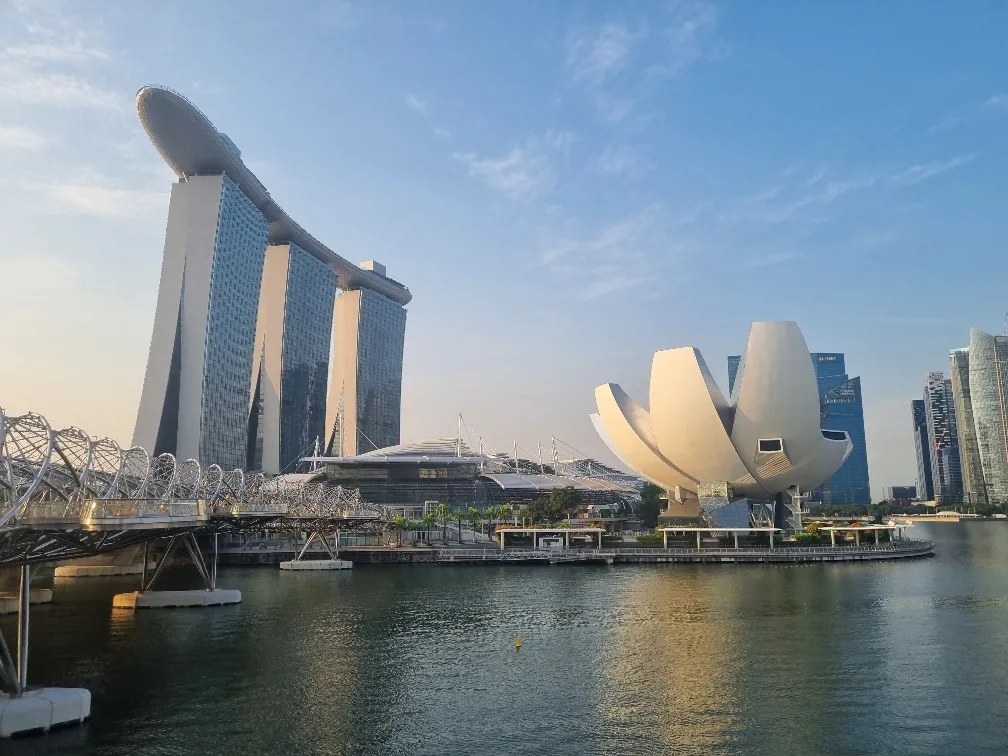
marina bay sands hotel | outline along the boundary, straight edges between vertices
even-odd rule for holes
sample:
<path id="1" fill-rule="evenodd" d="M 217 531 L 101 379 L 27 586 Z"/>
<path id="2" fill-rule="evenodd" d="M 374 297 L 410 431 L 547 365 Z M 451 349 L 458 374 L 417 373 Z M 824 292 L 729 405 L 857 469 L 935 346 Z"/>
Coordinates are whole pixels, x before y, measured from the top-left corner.
<path id="1" fill-rule="evenodd" d="M 179 178 L 171 193 L 156 314 L 133 442 L 157 454 L 166 452 L 229 469 L 238 467 L 274 473 L 293 470 L 299 458 L 311 453 L 318 438 L 326 455 L 352 455 L 399 443 L 402 363 L 409 289 L 387 276 L 384 266 L 374 261 L 352 264 L 305 231 L 275 201 L 243 161 L 239 149 L 184 97 L 166 88 L 145 87 L 136 96 L 139 119 L 158 152 Z"/>

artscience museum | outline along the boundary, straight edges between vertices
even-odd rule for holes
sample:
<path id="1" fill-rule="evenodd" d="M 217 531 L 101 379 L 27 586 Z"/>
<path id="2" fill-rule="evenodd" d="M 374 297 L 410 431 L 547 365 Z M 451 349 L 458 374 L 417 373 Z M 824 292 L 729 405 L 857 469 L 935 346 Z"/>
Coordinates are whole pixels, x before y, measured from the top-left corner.
<path id="1" fill-rule="evenodd" d="M 654 353 L 647 410 L 635 402 L 617 384 L 605 383 L 594 390 L 599 413 L 591 418 L 604 443 L 630 468 L 668 492 L 670 514 L 689 517 L 701 516 L 713 526 L 740 527 L 769 525 L 790 530 L 801 530 L 802 505 L 809 492 L 836 472 L 851 453 L 853 445 L 847 432 L 820 427 L 820 397 L 811 356 L 797 322 L 754 322 L 731 395 L 726 397 L 717 385 L 700 352 L 695 347 L 682 347 Z"/>

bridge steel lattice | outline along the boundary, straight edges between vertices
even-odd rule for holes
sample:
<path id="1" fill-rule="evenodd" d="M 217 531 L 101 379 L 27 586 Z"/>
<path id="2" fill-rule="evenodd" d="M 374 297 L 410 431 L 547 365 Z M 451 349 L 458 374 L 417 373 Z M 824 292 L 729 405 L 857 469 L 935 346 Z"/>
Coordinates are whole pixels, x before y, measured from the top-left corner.
<path id="1" fill-rule="evenodd" d="M 149 540 L 198 530 L 289 529 L 306 530 L 384 528 L 392 518 L 387 509 L 361 501 L 358 490 L 322 484 L 319 475 L 295 475 L 266 479 L 262 473 L 246 474 L 240 469 L 225 471 L 215 464 L 203 467 L 194 459 L 182 461 L 167 453 L 152 457 L 141 447 L 123 449 L 111 438 L 94 439 L 78 428 L 54 430 L 40 414 L 9 415 L 0 408 L 0 565 L 55 561 L 104 553 Z"/>

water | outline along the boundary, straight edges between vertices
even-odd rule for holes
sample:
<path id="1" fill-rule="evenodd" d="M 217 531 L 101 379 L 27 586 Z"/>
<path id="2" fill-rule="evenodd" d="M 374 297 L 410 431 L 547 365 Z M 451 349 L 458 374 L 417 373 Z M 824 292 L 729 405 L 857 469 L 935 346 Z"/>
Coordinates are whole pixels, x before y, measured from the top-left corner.
<path id="1" fill-rule="evenodd" d="M 336 573 L 282 573 L 274 568 L 224 568 L 219 583 L 243 590 L 242 605 L 204 610 L 112 612 L 111 593 L 134 588 L 135 579 L 58 582 L 53 604 L 33 609 L 30 682 L 88 686 L 94 694 L 93 719 L 83 727 L 0 745 L 0 752 L 19 754 L 542 754 L 1005 754 L 1008 746 L 1003 719 L 1008 697 L 1008 523 L 921 526 L 916 534 L 937 540 L 938 557 L 900 563 L 794 566 L 367 567 Z M 12 640 L 13 621 L 5 617 L 2 627 Z M 513 648 L 516 633 L 524 639 L 520 653 Z"/>

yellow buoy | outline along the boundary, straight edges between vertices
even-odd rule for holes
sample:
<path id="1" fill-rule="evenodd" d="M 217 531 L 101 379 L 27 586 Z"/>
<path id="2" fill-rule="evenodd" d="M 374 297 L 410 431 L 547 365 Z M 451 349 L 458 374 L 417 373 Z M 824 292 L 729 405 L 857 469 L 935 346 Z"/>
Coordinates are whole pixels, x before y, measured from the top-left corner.
<path id="1" fill-rule="evenodd" d="M 520 636 L 516 636 L 515 641 L 515 646 L 516 650 L 520 650 L 522 643 Z"/>

